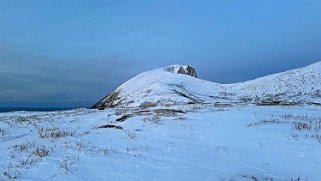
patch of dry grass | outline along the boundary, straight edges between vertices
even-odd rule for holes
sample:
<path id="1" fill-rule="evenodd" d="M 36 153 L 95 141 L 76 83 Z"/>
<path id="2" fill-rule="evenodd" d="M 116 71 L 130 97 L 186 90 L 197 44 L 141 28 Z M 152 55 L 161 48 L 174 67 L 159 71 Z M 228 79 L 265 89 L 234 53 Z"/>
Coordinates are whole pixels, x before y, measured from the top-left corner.
<path id="1" fill-rule="evenodd" d="M 75 131 L 64 130 L 60 130 L 57 128 L 40 128 L 38 129 L 38 133 L 41 139 L 42 138 L 55 138 L 55 139 L 68 136 L 73 136 L 75 135 Z"/>

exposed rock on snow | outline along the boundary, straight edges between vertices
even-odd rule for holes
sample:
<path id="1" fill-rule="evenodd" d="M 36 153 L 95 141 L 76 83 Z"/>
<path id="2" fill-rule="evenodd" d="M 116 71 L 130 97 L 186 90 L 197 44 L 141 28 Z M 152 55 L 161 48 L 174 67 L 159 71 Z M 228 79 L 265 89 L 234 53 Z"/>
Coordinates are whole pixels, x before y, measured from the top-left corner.
<path id="1" fill-rule="evenodd" d="M 172 65 L 173 66 L 169 66 L 165 68 L 164 67 L 164 71 L 171 72 L 171 73 L 184 74 L 189 75 L 194 77 L 198 77 L 197 76 L 196 70 L 192 67 L 188 65 L 188 66 Z"/>
<path id="2" fill-rule="evenodd" d="M 116 90 L 118 91 L 114 91 L 109 94 L 101 100 L 95 104 L 95 105 L 91 107 L 93 108 L 104 109 L 106 107 L 114 107 L 118 105 L 121 101 L 119 94 L 122 91 L 120 90 Z"/>
<path id="3" fill-rule="evenodd" d="M 206 103 L 210 104 L 219 102 L 228 103 L 262 103 L 266 104 L 280 102 L 284 105 L 289 105 L 307 103 L 319 104 L 321 101 L 321 62 L 319 62 L 305 67 L 267 76 L 246 82 L 230 84 L 220 84 L 198 79 L 195 69 L 190 66 L 186 66 L 174 65 L 159 69 L 157 69 L 142 73 L 131 79 L 123 84 L 100 101 L 91 108 L 120 107 L 149 107 L 159 105 L 174 105 L 185 104 Z"/>

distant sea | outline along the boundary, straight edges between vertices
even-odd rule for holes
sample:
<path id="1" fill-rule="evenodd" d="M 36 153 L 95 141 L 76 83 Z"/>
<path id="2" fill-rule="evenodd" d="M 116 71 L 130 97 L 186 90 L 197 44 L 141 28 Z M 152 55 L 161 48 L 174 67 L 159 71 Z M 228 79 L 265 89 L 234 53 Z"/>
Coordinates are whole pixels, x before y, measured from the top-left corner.
<path id="1" fill-rule="evenodd" d="M 57 111 L 66 110 L 75 109 L 73 108 L 45 108 L 29 107 L 0 107 L 0 113 L 2 112 L 6 112 L 21 111 Z"/>

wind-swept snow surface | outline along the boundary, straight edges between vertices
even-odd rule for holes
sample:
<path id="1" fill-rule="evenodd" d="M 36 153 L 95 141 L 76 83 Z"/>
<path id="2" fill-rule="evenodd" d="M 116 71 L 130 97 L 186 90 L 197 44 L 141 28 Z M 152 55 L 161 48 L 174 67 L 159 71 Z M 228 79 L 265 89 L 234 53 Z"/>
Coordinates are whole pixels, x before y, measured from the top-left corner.
<path id="1" fill-rule="evenodd" d="M 123 84 L 92 107 L 94 108 L 115 107 L 142 107 L 160 105 L 177 105 L 186 104 L 205 103 L 226 102 L 233 103 L 237 102 L 246 103 L 272 103 L 277 104 L 281 103 L 288 104 L 317 104 L 321 103 L 321 62 L 299 69 L 292 70 L 268 76 L 245 82 L 232 84 L 220 84 L 202 80 L 192 76 L 184 74 L 178 74 L 180 69 L 186 72 L 187 66 L 183 66 L 175 65 L 142 73 Z"/>
<path id="2" fill-rule="evenodd" d="M 110 109 L 102 111 L 94 110 L 74 110 L 50 113 L 44 112 L 26 112 L 0 113 L 0 152 L 1 180 L 15 179 L 20 180 L 146 180 L 212 180 L 225 181 L 234 180 L 251 181 L 255 180 L 264 181 L 272 181 L 307 180 L 314 181 L 321 180 L 321 118 L 320 107 L 314 106 L 257 106 L 253 105 L 241 106 L 185 105 L 187 106 L 159 107 L 154 107 L 150 109 Z"/>

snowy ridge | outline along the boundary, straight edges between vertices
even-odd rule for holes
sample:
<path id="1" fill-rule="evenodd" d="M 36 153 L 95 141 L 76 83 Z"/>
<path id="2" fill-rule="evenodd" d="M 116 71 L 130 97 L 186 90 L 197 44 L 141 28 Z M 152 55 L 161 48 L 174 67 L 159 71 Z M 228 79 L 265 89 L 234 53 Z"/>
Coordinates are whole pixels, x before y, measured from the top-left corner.
<path id="1" fill-rule="evenodd" d="M 285 102 L 290 103 L 321 103 L 321 62 L 319 62 L 305 67 L 267 76 L 246 82 L 230 84 L 219 84 L 199 79 L 187 73 L 179 73 L 179 70 L 187 70 L 188 66 L 184 66 L 174 65 L 164 68 L 157 69 L 145 72 L 138 75 L 123 84 L 92 107 L 94 108 L 105 107 L 130 107 L 164 105 L 194 104 L 199 103 L 215 103 L 219 102 L 232 103 L 238 102 L 245 103 Z M 196 76 L 196 71 L 192 68 L 195 72 Z"/>

